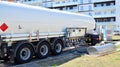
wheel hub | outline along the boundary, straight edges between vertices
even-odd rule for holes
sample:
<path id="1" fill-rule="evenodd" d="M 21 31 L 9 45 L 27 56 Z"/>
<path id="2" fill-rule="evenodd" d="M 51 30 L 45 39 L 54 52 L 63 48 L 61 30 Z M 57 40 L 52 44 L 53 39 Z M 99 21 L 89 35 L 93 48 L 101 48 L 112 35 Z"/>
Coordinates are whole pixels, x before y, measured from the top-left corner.
<path id="1" fill-rule="evenodd" d="M 40 49 L 40 51 L 41 55 L 45 56 L 48 52 L 48 47 L 46 45 L 42 45 Z"/>
<path id="2" fill-rule="evenodd" d="M 58 43 L 57 45 L 56 43 L 55 49 L 57 53 L 61 52 L 62 47 L 60 43 Z"/>
<path id="3" fill-rule="evenodd" d="M 26 48 L 24 48 L 20 51 L 20 55 L 21 59 L 25 60 L 29 59 L 29 58 L 31 54 L 30 49 Z"/>

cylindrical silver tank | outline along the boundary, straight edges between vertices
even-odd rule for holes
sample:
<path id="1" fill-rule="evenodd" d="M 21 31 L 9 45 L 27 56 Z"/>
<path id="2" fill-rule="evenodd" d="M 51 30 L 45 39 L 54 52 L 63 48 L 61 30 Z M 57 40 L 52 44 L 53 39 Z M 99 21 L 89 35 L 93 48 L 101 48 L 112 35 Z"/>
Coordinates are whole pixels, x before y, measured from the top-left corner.
<path id="1" fill-rule="evenodd" d="M 87 52 L 91 55 L 103 55 L 108 54 L 114 52 L 115 52 L 116 48 L 117 47 L 113 44 L 111 43 L 107 43 L 109 44 L 105 44 L 100 46 L 91 46 L 87 48 Z"/>
<path id="2" fill-rule="evenodd" d="M 9 2 L 0 1 L 0 24 L 1 26 L 4 22 L 8 27 L 4 32 L 0 30 L 0 34 L 5 33 L 16 33 L 33 32 L 37 31 L 42 32 L 59 32 L 63 31 L 66 27 L 85 27 L 88 29 L 86 30 L 91 30 L 95 28 L 95 22 L 93 18 L 89 16 L 81 14 L 76 13 L 72 13 L 58 10 L 53 9 L 49 9 L 45 8 L 38 6 L 40 7 L 35 6 L 25 5 L 17 3 L 13 3 Z"/>

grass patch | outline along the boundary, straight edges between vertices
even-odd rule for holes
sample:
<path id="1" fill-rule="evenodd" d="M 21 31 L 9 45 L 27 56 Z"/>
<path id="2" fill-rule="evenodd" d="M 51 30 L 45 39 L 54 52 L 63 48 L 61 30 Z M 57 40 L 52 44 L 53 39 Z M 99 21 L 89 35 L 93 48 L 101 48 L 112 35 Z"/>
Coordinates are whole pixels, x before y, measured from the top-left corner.
<path id="1" fill-rule="evenodd" d="M 57 65 L 55 64 L 53 64 L 52 67 L 57 67 Z"/>
<path id="2" fill-rule="evenodd" d="M 119 49 L 120 49 L 120 45 L 117 45 L 116 48 Z"/>
<path id="3" fill-rule="evenodd" d="M 111 54 L 99 57 L 87 56 L 85 56 L 79 57 L 70 61 L 60 65 L 59 67 L 119 67 L 120 65 L 120 52 L 116 52 L 116 53 Z"/>

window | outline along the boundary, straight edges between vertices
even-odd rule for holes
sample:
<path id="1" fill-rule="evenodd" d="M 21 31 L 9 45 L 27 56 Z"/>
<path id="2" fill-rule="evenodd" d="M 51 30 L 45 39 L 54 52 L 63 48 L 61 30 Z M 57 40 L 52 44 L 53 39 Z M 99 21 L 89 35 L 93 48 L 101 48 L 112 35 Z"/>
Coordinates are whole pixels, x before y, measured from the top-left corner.
<path id="1" fill-rule="evenodd" d="M 63 8 L 60 8 L 60 10 L 63 10 Z"/>
<path id="2" fill-rule="evenodd" d="M 112 2 L 111 1 L 110 6 L 113 6 L 115 4 Z"/>
<path id="3" fill-rule="evenodd" d="M 107 1 L 109 2 L 105 2 L 95 3 L 94 6 L 97 7 L 107 6 L 111 6 L 115 5 L 115 1 Z"/>
<path id="4" fill-rule="evenodd" d="M 106 3 L 104 3 L 103 6 L 106 6 Z"/>
<path id="5" fill-rule="evenodd" d="M 113 10 L 112 9 L 111 14 L 115 14 L 115 10 Z"/>
<path id="6" fill-rule="evenodd" d="M 66 10 L 69 10 L 69 7 L 66 7 Z"/>
<path id="7" fill-rule="evenodd" d="M 71 7 L 70 5 L 70 9 L 73 9 L 72 5 Z"/>
<path id="8" fill-rule="evenodd" d="M 59 4 L 61 2 L 55 2 L 55 4 Z"/>
<path id="9" fill-rule="evenodd" d="M 114 20 L 114 18 L 110 18 L 112 19 L 109 21 L 113 22 Z"/>
<path id="10" fill-rule="evenodd" d="M 92 13 L 89 12 L 89 15 L 92 16 Z"/>
<path id="11" fill-rule="evenodd" d="M 100 15 L 102 13 L 100 12 L 95 12 L 95 15 Z"/>
<path id="12" fill-rule="evenodd" d="M 106 3 L 106 6 L 110 6 L 110 3 Z"/>
<path id="13" fill-rule="evenodd" d="M 24 0 L 25 3 L 27 0 Z"/>
<path id="14" fill-rule="evenodd" d="M 77 6 L 74 6 L 73 9 L 77 9 Z"/>
<path id="15" fill-rule="evenodd" d="M 68 2 L 70 2 L 70 0 L 65 1 Z"/>
<path id="16" fill-rule="evenodd" d="M 77 0 L 73 0 L 73 2 L 77 2 Z"/>
<path id="17" fill-rule="evenodd" d="M 90 4 L 89 6 L 89 10 L 92 10 L 92 6 Z"/>
<path id="18" fill-rule="evenodd" d="M 107 18 L 104 18 L 103 21 L 106 22 L 107 22 Z"/>
<path id="19" fill-rule="evenodd" d="M 66 10 L 65 6 L 62 10 Z"/>
<path id="20" fill-rule="evenodd" d="M 104 18 L 95 18 L 95 21 L 98 22 L 114 22 L 115 21 L 115 17 L 106 17 Z"/>
<path id="21" fill-rule="evenodd" d="M 62 3 L 65 3 L 65 1 L 62 1 Z"/>
<path id="22" fill-rule="evenodd" d="M 95 5 L 94 3 L 94 7 L 97 7 L 96 3 Z"/>
<path id="23" fill-rule="evenodd" d="M 103 5 L 99 4 L 96 4 L 96 7 L 101 7 Z"/>
<path id="24" fill-rule="evenodd" d="M 80 0 L 80 3 L 83 4 L 83 0 Z"/>
<path id="25" fill-rule="evenodd" d="M 107 14 L 106 10 L 104 13 L 105 14 Z"/>
<path id="26" fill-rule="evenodd" d="M 80 9 L 81 9 L 82 12 L 83 10 L 83 6 L 82 5 Z"/>
<path id="27" fill-rule="evenodd" d="M 89 3 L 92 3 L 92 0 L 88 0 Z"/>

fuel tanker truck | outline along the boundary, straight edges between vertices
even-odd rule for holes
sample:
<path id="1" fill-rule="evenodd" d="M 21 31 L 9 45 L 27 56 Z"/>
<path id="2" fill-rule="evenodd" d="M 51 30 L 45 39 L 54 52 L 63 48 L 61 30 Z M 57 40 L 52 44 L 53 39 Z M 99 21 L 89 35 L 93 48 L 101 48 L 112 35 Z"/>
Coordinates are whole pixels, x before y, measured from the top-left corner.
<path id="1" fill-rule="evenodd" d="M 32 57 L 43 58 L 50 56 L 49 55 L 49 54 L 53 54 L 55 55 L 60 54 L 63 50 L 65 48 L 73 46 L 79 44 L 84 43 L 82 42 L 88 43 L 92 45 L 95 45 L 99 40 L 98 35 L 97 35 L 93 33 L 92 32 L 95 27 L 95 22 L 93 18 L 89 16 L 81 14 L 68 12 L 53 9 L 49 9 L 41 7 L 27 5 L 16 3 L 15 3 L 0 1 L 0 58 L 4 60 L 9 60 L 12 62 L 21 63 L 25 63 L 30 61 L 34 58 Z"/>

